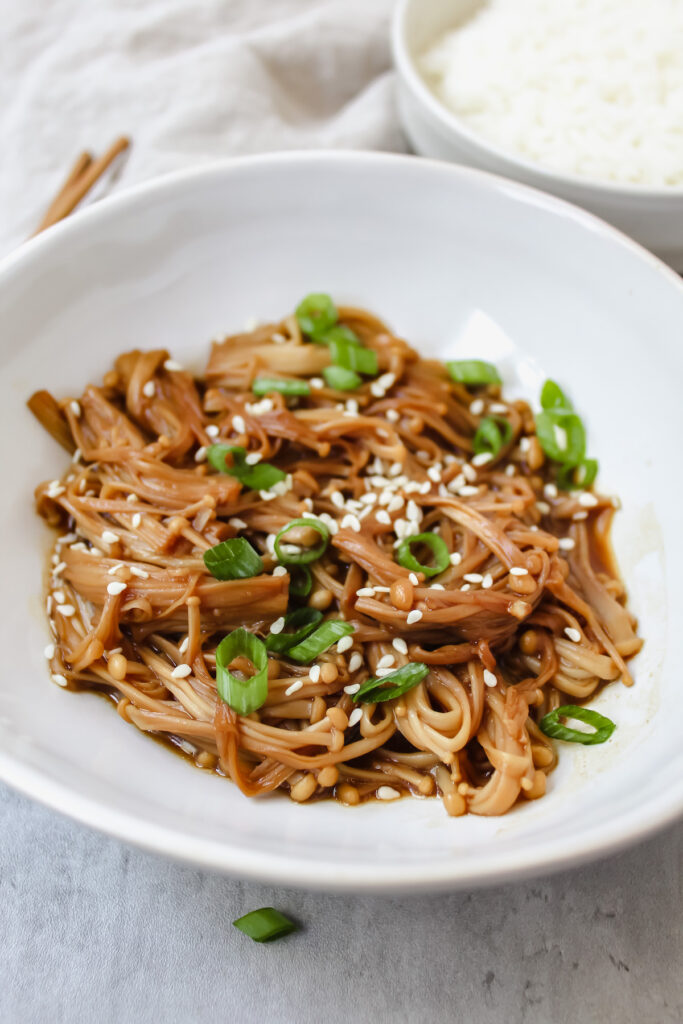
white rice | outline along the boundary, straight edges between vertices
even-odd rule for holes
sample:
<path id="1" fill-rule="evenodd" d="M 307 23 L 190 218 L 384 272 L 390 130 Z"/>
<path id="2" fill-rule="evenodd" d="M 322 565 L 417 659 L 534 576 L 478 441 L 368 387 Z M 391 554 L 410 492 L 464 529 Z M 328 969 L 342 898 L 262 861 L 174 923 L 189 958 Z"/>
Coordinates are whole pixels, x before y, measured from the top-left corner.
<path id="1" fill-rule="evenodd" d="M 683 1 L 666 0 L 489 0 L 458 28 L 442 37 L 421 59 L 421 70 L 434 93 L 472 130 L 498 146 L 555 171 L 616 182 L 658 186 L 683 185 Z"/>

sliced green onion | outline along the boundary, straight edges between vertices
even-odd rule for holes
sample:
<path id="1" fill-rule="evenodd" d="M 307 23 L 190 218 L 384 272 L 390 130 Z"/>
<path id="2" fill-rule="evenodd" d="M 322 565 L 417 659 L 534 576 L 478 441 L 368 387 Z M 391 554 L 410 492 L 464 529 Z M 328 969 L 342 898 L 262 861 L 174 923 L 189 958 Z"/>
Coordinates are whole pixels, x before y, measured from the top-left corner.
<path id="1" fill-rule="evenodd" d="M 248 489 L 257 491 L 270 489 L 277 483 L 286 479 L 286 474 L 276 467 L 268 463 L 258 463 L 252 466 L 246 463 L 246 449 L 240 446 L 232 446 L 224 444 L 215 444 L 208 447 L 206 451 L 207 459 L 210 465 L 219 472 L 235 477 Z M 226 460 L 228 454 L 232 455 L 233 465 L 228 467 Z"/>
<path id="2" fill-rule="evenodd" d="M 233 925 L 256 942 L 269 942 L 280 938 L 298 929 L 298 925 L 276 909 L 269 907 L 265 907 L 253 911 L 233 921 Z"/>
<path id="3" fill-rule="evenodd" d="M 539 723 L 540 730 L 552 738 L 589 745 L 601 744 L 608 740 L 616 728 L 616 724 L 608 718 L 589 708 L 572 705 L 566 705 L 558 708 L 545 715 Z M 566 726 L 559 721 L 560 717 L 572 718 L 592 726 L 596 731 L 592 733 L 583 732 Z"/>
<path id="4" fill-rule="evenodd" d="M 204 552 L 203 559 L 207 569 L 216 579 L 223 580 L 243 579 L 253 577 L 263 572 L 263 561 L 247 539 L 241 537 L 237 537 L 221 542 Z"/>
<path id="5" fill-rule="evenodd" d="M 317 625 L 323 618 L 322 611 L 306 606 L 297 609 L 287 614 L 283 631 L 278 634 L 270 633 L 266 641 L 266 646 L 269 651 L 282 653 L 300 642 L 313 632 Z"/>
<path id="6" fill-rule="evenodd" d="M 489 384 L 501 384 L 501 379 L 495 365 L 482 360 L 459 360 L 446 362 L 447 369 L 451 377 L 455 382 L 469 386 L 475 386 Z"/>
<path id="7" fill-rule="evenodd" d="M 475 454 L 488 453 L 495 457 L 512 438 L 513 432 L 512 426 L 506 418 L 501 416 L 486 416 L 480 422 L 473 439 L 473 450 Z"/>
<path id="8" fill-rule="evenodd" d="M 291 521 L 277 533 L 274 544 L 274 552 L 280 563 L 284 565 L 305 565 L 318 559 L 324 553 L 330 538 L 329 531 L 325 524 L 318 520 L 303 518 L 299 518 Z M 319 533 L 321 537 L 321 541 L 313 547 L 299 550 L 295 553 L 288 553 L 283 550 L 281 544 L 282 540 L 290 530 L 297 527 L 308 527 Z"/>
<path id="9" fill-rule="evenodd" d="M 289 568 L 290 580 L 289 592 L 291 596 L 300 597 L 304 597 L 309 595 L 312 588 L 312 575 L 310 569 L 305 565 L 299 565 Z"/>
<path id="10" fill-rule="evenodd" d="M 565 412 L 558 410 L 547 410 L 536 415 L 535 420 L 537 436 L 543 450 L 547 456 L 556 461 L 576 465 L 584 459 L 586 439 L 582 420 L 574 413 Z"/>
<path id="11" fill-rule="evenodd" d="M 337 323 L 338 315 L 334 302 L 329 295 L 322 293 L 311 293 L 302 300 L 297 307 L 295 312 L 300 329 L 306 334 L 315 337 L 323 333 Z"/>
<path id="12" fill-rule="evenodd" d="M 268 694 L 268 658 L 265 644 L 258 638 L 240 626 L 221 641 L 216 650 L 216 683 L 218 693 L 221 699 L 240 715 L 248 715 L 260 708 L 266 701 Z M 231 673 L 228 667 L 237 656 L 244 656 L 252 662 L 256 671 L 252 677 L 243 680 Z"/>
<path id="13" fill-rule="evenodd" d="M 396 559 L 401 566 L 410 570 L 423 573 L 427 577 L 433 577 L 445 571 L 450 563 L 450 553 L 444 540 L 437 534 L 430 532 L 408 537 L 402 540 L 398 547 Z M 420 563 L 412 553 L 412 545 L 423 544 L 431 550 L 434 562 L 432 566 Z"/>
<path id="14" fill-rule="evenodd" d="M 309 663 L 344 636 L 354 633 L 354 627 L 348 623 L 341 620 L 329 620 L 322 623 L 316 630 L 300 643 L 288 650 L 287 657 L 301 663 Z"/>
<path id="15" fill-rule="evenodd" d="M 334 365 L 363 374 L 373 376 L 377 374 L 378 370 L 377 354 L 373 350 L 345 341 L 332 341 L 329 345 L 331 358 Z"/>
<path id="16" fill-rule="evenodd" d="M 540 398 L 541 405 L 544 410 L 562 410 L 568 412 L 573 412 L 573 407 L 572 402 L 566 395 L 555 381 L 547 379 L 542 387 Z"/>
<path id="17" fill-rule="evenodd" d="M 348 391 L 357 389 L 362 383 L 361 377 L 353 371 L 340 366 L 327 366 L 322 371 L 325 380 L 329 387 L 339 390 Z"/>
<path id="18" fill-rule="evenodd" d="M 430 673 L 427 665 L 417 662 L 410 662 L 392 673 L 382 677 L 368 679 L 353 696 L 353 702 L 374 703 L 386 701 L 403 695 L 423 680 Z"/>
<path id="19" fill-rule="evenodd" d="M 361 340 L 355 332 L 347 326 L 342 324 L 336 324 L 322 333 L 315 336 L 313 340 L 318 343 L 324 344 L 328 344 L 334 341 L 346 342 L 358 346 L 362 344 Z"/>
<path id="20" fill-rule="evenodd" d="M 252 390 L 255 395 L 262 396 L 274 392 L 282 394 L 289 397 L 300 396 L 306 396 L 310 394 L 310 385 L 305 381 L 289 379 L 286 380 L 282 379 L 259 377 L 252 382 Z"/>
<path id="21" fill-rule="evenodd" d="M 565 464 L 559 467 L 557 472 L 556 479 L 558 487 L 562 490 L 570 490 L 590 487 L 596 478 L 598 470 L 598 464 L 597 460 L 589 458 L 584 460 L 577 465 L 571 464 Z"/>

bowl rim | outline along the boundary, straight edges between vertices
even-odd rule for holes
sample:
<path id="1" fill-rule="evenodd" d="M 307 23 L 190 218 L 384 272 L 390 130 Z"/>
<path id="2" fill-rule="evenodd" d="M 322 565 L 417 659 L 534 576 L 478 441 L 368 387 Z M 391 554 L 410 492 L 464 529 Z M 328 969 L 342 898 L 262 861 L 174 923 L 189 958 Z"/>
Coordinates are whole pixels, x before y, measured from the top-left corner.
<path id="1" fill-rule="evenodd" d="M 425 864 L 420 862 L 389 866 L 356 868 L 333 858 L 318 864 L 285 854 L 251 851 L 248 860 L 240 849 L 219 841 L 141 819 L 135 812 L 114 809 L 51 778 L 48 773 L 0 750 L 0 780 L 40 803 L 129 844 L 185 862 L 266 883 L 342 892 L 423 892 L 491 885 L 529 877 L 539 877 L 603 857 L 643 840 L 675 822 L 683 813 L 683 779 L 664 790 L 659 798 L 625 812 L 567 846 L 553 848 L 551 843 L 514 853 L 502 867 L 493 847 L 491 855 L 466 868 L 444 859 Z M 146 181 L 80 211 L 28 241 L 0 261 L 0 288 L 42 252 L 56 250 L 71 237 L 152 196 L 173 195 L 174 191 L 229 176 L 236 171 L 269 167 L 326 165 L 360 169 L 373 165 L 385 170 L 398 169 L 479 182 L 526 202 L 550 209 L 628 250 L 683 295 L 683 282 L 675 272 L 646 249 L 598 217 L 566 201 L 526 185 L 474 168 L 402 154 L 357 151 L 305 150 L 227 158 Z"/>
<path id="2" fill-rule="evenodd" d="M 498 170 L 498 174 L 521 172 L 536 179 L 531 187 L 552 189 L 560 186 L 574 192 L 577 202 L 596 200 L 596 192 L 602 193 L 601 198 L 629 202 L 638 198 L 664 204 L 668 199 L 679 200 L 683 199 L 683 184 L 661 187 L 616 182 L 570 173 L 557 172 L 497 145 L 471 129 L 467 124 L 433 93 L 420 73 L 408 50 L 406 21 L 408 11 L 420 0 L 398 0 L 392 15 L 391 32 L 391 46 L 395 69 L 400 79 L 410 91 L 414 100 L 444 129 L 454 136 L 459 136 L 483 156 L 501 161 L 508 168 Z"/>

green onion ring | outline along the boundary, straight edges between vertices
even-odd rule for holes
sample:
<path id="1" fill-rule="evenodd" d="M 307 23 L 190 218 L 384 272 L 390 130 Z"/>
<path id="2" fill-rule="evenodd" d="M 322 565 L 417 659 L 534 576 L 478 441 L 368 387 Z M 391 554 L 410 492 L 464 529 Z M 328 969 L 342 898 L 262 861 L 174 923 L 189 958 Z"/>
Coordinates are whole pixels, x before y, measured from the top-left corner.
<path id="1" fill-rule="evenodd" d="M 397 552 L 396 561 L 403 567 L 413 571 L 422 573 L 429 578 L 438 575 L 446 570 L 450 563 L 450 554 L 444 540 L 436 534 L 429 532 L 404 538 L 399 545 Z M 420 563 L 412 553 L 412 545 L 421 543 L 429 547 L 433 555 L 435 564 L 431 566 Z"/>
<path id="2" fill-rule="evenodd" d="M 268 694 L 268 658 L 265 643 L 241 626 L 232 632 L 221 641 L 216 650 L 216 684 L 219 697 L 240 715 L 248 715 L 259 709 L 266 701 Z M 238 656 L 249 658 L 257 672 L 249 679 L 243 680 L 231 673 L 228 666 Z"/>
<path id="3" fill-rule="evenodd" d="M 312 562 L 321 557 L 327 547 L 330 537 L 329 531 L 325 524 L 318 520 L 302 518 L 298 518 L 293 520 L 280 530 L 276 536 L 274 544 L 274 552 L 280 563 L 284 565 L 304 565 Z M 285 553 L 281 547 L 281 539 L 294 527 L 308 527 L 313 529 L 321 535 L 321 542 L 314 547 L 303 550 L 295 554 Z"/>
<path id="4" fill-rule="evenodd" d="M 608 718 L 589 708 L 573 705 L 564 705 L 543 716 L 538 726 L 544 734 L 555 739 L 587 745 L 601 744 L 610 738 L 616 727 L 615 723 Z M 594 727 L 596 731 L 592 733 L 586 733 L 566 726 L 559 721 L 560 717 L 572 718 L 581 721 Z"/>

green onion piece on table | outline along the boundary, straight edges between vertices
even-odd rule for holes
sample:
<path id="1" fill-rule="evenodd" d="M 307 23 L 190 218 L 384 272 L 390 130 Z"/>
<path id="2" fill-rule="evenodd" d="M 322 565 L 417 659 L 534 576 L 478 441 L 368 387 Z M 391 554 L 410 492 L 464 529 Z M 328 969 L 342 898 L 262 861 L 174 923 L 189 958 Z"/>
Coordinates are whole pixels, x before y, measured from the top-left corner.
<path id="1" fill-rule="evenodd" d="M 352 697 L 354 702 L 369 703 L 376 703 L 400 697 L 422 681 L 430 673 L 427 665 L 417 662 L 410 662 L 392 673 L 382 677 L 368 679 Z"/>
<path id="2" fill-rule="evenodd" d="M 286 474 L 269 463 L 258 463 L 251 465 L 246 463 L 247 450 L 240 446 L 232 446 L 224 444 L 213 444 L 206 449 L 207 460 L 211 466 L 219 472 L 235 477 L 248 489 L 257 491 L 268 490 L 278 483 L 286 479 Z M 232 465 L 228 465 L 226 459 L 229 454 L 232 458 Z"/>
<path id="3" fill-rule="evenodd" d="M 298 929 L 298 925 L 277 910 L 271 907 L 265 907 L 250 912 L 234 921 L 233 925 L 256 942 L 269 942 L 283 937 Z"/>
<path id="4" fill-rule="evenodd" d="M 610 738 L 616 727 L 615 723 L 593 710 L 585 707 L 570 705 L 564 705 L 543 716 L 538 726 L 544 734 L 552 738 L 588 745 L 601 744 Z M 589 733 L 574 729 L 565 725 L 558 720 L 562 717 L 573 719 L 586 723 L 594 728 L 595 732 Z"/>
<path id="5" fill-rule="evenodd" d="M 374 377 L 378 371 L 378 363 L 376 351 L 345 341 L 331 341 L 329 346 L 332 363 L 345 369 Z"/>
<path id="6" fill-rule="evenodd" d="M 398 547 L 396 561 L 403 567 L 416 572 L 421 572 L 427 577 L 432 577 L 438 575 L 446 570 L 450 563 L 450 555 L 447 545 L 441 537 L 430 532 L 408 537 L 402 540 Z M 412 552 L 412 546 L 422 544 L 430 549 L 433 557 L 434 565 L 427 565 L 419 562 Z"/>
<path id="7" fill-rule="evenodd" d="M 480 421 L 473 439 L 473 450 L 475 454 L 489 453 L 494 457 L 498 455 L 502 448 L 509 443 L 513 435 L 512 426 L 506 418 L 501 416 L 487 416 Z"/>
<path id="8" fill-rule="evenodd" d="M 266 701 L 268 694 L 268 658 L 265 644 L 258 638 L 240 626 L 221 641 L 216 650 L 216 683 L 218 693 L 221 699 L 240 715 L 247 715 L 259 709 Z M 232 673 L 228 667 L 237 656 L 243 656 L 251 661 L 256 671 L 250 678 L 242 679 Z"/>
<path id="9" fill-rule="evenodd" d="M 207 569 L 217 580 L 229 580 L 249 578 L 263 573 L 263 563 L 261 558 L 246 538 L 236 537 L 222 542 L 204 552 L 203 559 Z"/>
<path id="10" fill-rule="evenodd" d="M 287 657 L 301 663 L 309 663 L 343 637 L 349 635 L 354 632 L 354 627 L 348 623 L 341 620 L 329 620 L 324 622 L 311 634 L 300 643 L 288 650 Z"/>
<path id="11" fill-rule="evenodd" d="M 325 525 L 318 520 L 303 518 L 298 518 L 289 522 L 276 536 L 274 544 L 274 553 L 282 565 L 304 565 L 315 561 L 324 553 L 330 538 L 329 531 Z M 281 544 L 286 543 L 284 539 L 293 528 L 311 528 L 321 535 L 321 541 L 312 548 L 302 548 L 296 552 L 285 552 Z"/>
<path id="12" fill-rule="evenodd" d="M 266 646 L 269 651 L 283 653 L 300 642 L 311 634 L 323 617 L 321 610 L 305 606 L 286 614 L 283 632 L 276 634 L 270 633 L 266 641 Z"/>
<path id="13" fill-rule="evenodd" d="M 446 361 L 446 366 L 451 379 L 457 383 L 467 386 L 479 386 L 489 384 L 501 384 L 501 379 L 499 373 L 494 365 L 484 360 L 471 360 Z"/>
<path id="14" fill-rule="evenodd" d="M 362 383 L 361 377 L 353 371 L 340 366 L 329 366 L 322 369 L 323 376 L 326 382 L 329 387 L 338 390 L 347 391 L 356 390 Z"/>
<path id="15" fill-rule="evenodd" d="M 310 395 L 310 386 L 306 381 L 290 379 L 279 379 L 275 378 L 259 377 L 252 382 L 252 390 L 255 395 L 262 396 L 272 392 L 276 392 L 288 397 L 300 397 Z"/>
<path id="16" fill-rule="evenodd" d="M 337 323 L 338 315 L 334 302 L 329 295 L 322 293 L 311 293 L 302 300 L 297 307 L 295 313 L 301 332 L 316 338 Z"/>

